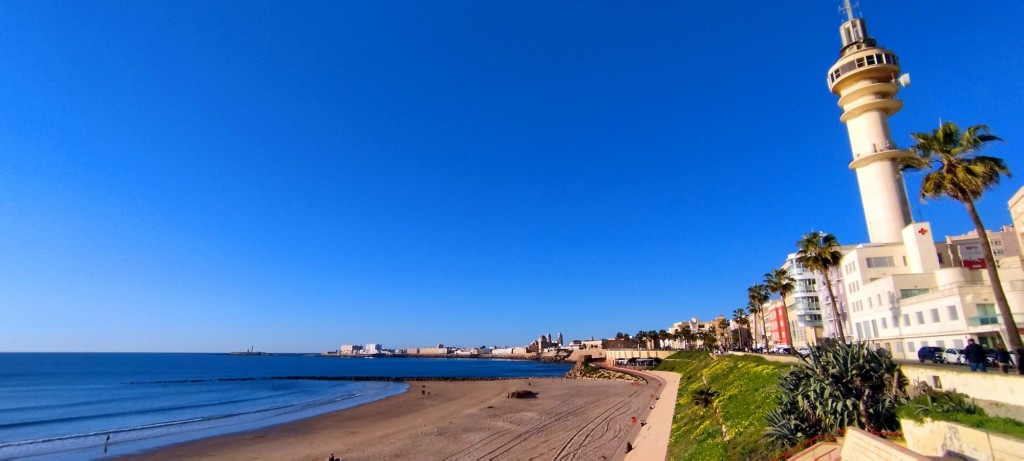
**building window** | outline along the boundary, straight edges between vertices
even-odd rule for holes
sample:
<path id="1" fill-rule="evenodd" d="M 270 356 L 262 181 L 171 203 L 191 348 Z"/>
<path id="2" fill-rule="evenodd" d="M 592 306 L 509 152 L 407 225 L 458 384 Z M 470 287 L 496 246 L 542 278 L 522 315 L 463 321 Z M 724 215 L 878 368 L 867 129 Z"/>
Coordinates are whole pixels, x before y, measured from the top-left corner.
<path id="1" fill-rule="evenodd" d="M 945 344 L 944 340 L 938 340 L 937 342 L 937 346 L 941 348 L 945 349 Z"/>
<path id="2" fill-rule="evenodd" d="M 886 318 L 882 318 L 881 320 L 882 328 L 883 330 L 888 328 Z"/>
<path id="3" fill-rule="evenodd" d="M 907 342 L 909 352 L 912 352 L 916 350 L 914 346 L 914 342 L 910 341 Z"/>
<path id="4" fill-rule="evenodd" d="M 877 324 L 876 320 L 872 319 L 871 322 L 872 337 L 877 337 L 878 335 L 878 331 Z"/>
<path id="5" fill-rule="evenodd" d="M 856 322 L 856 333 L 858 338 L 863 338 L 864 336 L 863 332 L 862 325 L 859 321 L 857 324 Z"/>
<path id="6" fill-rule="evenodd" d="M 993 246 L 1001 246 L 1002 244 L 1002 243 L 1001 239 L 990 239 L 990 244 Z"/>
<path id="7" fill-rule="evenodd" d="M 910 319 L 909 314 L 903 314 L 903 322 L 904 326 L 910 326 Z"/>
<path id="8" fill-rule="evenodd" d="M 954 348 L 960 349 L 964 348 L 964 341 L 961 339 L 955 339 L 954 342 Z"/>
<path id="9" fill-rule="evenodd" d="M 884 257 L 870 257 L 866 258 L 867 266 L 871 268 L 894 267 L 895 265 L 893 256 L 886 256 Z"/>
<path id="10" fill-rule="evenodd" d="M 932 323 L 936 323 L 940 322 L 939 312 L 937 308 L 934 308 L 930 310 L 932 321 Z"/>
<path id="11" fill-rule="evenodd" d="M 897 352 L 901 353 L 904 352 L 903 345 L 903 343 L 896 342 L 896 348 Z"/>
<path id="12" fill-rule="evenodd" d="M 924 322 L 924 317 L 923 312 L 919 312 L 921 311 L 915 313 L 916 319 L 916 324 L 920 325 L 925 323 Z"/>
<path id="13" fill-rule="evenodd" d="M 996 325 L 999 323 L 994 304 L 977 304 L 978 316 L 978 325 Z"/>
<path id="14" fill-rule="evenodd" d="M 869 308 L 873 308 L 873 302 L 871 298 L 869 296 L 868 298 L 869 304 Z"/>
<path id="15" fill-rule="evenodd" d="M 903 299 L 920 295 L 928 293 L 930 290 L 926 288 L 913 288 L 909 289 L 900 289 L 900 299 Z"/>
<path id="16" fill-rule="evenodd" d="M 881 297 L 880 294 L 877 294 L 877 302 L 879 307 L 883 306 L 882 305 Z"/>
<path id="17" fill-rule="evenodd" d="M 996 256 L 1005 256 L 1005 250 L 1000 248 L 1001 249 L 994 249 L 993 251 L 993 255 Z"/>
<path id="18" fill-rule="evenodd" d="M 958 320 L 958 314 L 957 309 L 955 305 L 949 305 L 951 306 L 947 306 L 949 319 L 952 321 Z"/>

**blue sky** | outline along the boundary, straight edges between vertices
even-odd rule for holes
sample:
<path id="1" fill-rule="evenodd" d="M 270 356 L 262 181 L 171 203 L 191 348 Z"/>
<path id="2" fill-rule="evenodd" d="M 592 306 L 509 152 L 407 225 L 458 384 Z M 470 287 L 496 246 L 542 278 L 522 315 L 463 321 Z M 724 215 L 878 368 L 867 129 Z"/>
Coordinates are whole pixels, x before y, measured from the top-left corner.
<path id="1" fill-rule="evenodd" d="M 845 128 L 824 79 L 839 50 L 839 1 L 747 2 L 467 1 L 283 2 L 224 1 L 78 2 L 6 1 L 0 7 L 0 351 L 224 351 L 248 348 L 284 352 L 321 351 L 346 343 L 382 342 L 385 346 L 525 344 L 543 332 L 585 339 L 662 328 L 693 316 L 707 318 L 745 306 L 745 289 L 782 262 L 800 236 L 812 230 L 832 231 L 843 244 L 867 241 Z M 987 125 L 1007 141 L 988 151 L 1021 172 L 1024 59 L 1016 21 L 1024 15 L 1020 2 L 996 1 L 975 12 L 960 3 L 861 1 L 870 34 L 898 54 L 914 85 L 900 93 L 906 108 L 890 120 L 897 143 L 910 144 L 909 132 L 932 130 L 941 120 Z M 937 236 L 963 233 L 973 228 L 959 203 L 913 201 L 915 218 L 931 221 Z M 1022 184 L 1016 176 L 987 195 L 979 205 L 989 229 L 1010 222 L 1005 202 Z"/>

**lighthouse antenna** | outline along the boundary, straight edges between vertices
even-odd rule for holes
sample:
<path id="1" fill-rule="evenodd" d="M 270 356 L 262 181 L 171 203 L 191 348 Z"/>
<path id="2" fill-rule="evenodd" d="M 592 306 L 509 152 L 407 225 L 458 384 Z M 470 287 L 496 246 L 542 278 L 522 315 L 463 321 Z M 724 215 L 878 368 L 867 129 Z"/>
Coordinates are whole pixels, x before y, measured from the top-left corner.
<path id="1" fill-rule="evenodd" d="M 843 0 L 843 4 L 840 8 L 841 11 L 845 13 L 848 21 L 852 21 L 854 18 L 854 7 L 859 5 L 852 4 L 850 0 Z"/>

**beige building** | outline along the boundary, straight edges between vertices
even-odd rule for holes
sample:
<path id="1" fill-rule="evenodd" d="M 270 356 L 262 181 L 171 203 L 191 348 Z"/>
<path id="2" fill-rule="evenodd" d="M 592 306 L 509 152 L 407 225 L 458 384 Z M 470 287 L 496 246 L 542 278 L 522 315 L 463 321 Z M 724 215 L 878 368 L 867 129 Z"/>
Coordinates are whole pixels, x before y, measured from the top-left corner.
<path id="1" fill-rule="evenodd" d="M 976 230 L 972 230 L 967 233 L 959 236 L 946 236 L 946 243 L 948 247 L 949 257 L 954 266 L 973 268 L 984 268 L 983 252 Z M 996 259 L 1007 257 L 1017 257 L 1021 255 L 1019 241 L 1014 226 L 1004 226 L 998 231 L 986 230 L 993 254 Z"/>

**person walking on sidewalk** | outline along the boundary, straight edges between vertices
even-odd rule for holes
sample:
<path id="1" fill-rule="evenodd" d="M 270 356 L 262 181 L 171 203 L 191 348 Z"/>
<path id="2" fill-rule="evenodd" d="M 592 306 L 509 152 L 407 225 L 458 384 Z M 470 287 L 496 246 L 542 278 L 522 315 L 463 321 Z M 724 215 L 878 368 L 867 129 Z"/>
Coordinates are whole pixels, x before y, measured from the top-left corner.
<path id="1" fill-rule="evenodd" d="M 970 370 L 973 371 L 987 372 L 986 365 L 987 358 L 984 350 L 981 345 L 976 344 L 975 340 L 972 338 L 968 340 L 968 344 L 964 350 L 964 355 L 969 365 Z"/>
<path id="2" fill-rule="evenodd" d="M 1011 367 L 1011 355 L 1007 349 L 1001 344 L 996 346 L 995 359 L 996 363 L 1004 374 L 1008 372 Z"/>

